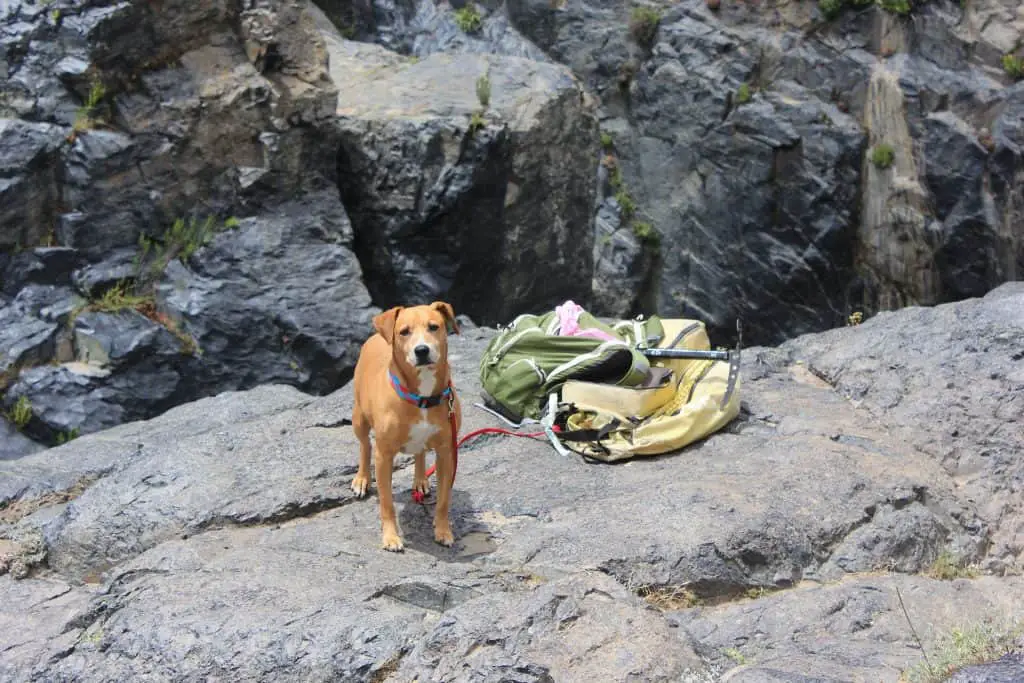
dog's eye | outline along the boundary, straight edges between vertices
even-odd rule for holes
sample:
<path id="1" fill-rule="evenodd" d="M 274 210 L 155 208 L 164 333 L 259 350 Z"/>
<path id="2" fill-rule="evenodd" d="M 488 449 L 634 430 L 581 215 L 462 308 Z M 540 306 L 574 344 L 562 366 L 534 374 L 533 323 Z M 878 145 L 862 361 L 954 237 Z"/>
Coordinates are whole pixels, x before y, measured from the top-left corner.
<path id="1" fill-rule="evenodd" d="M 428 326 L 428 330 L 432 332 L 436 332 L 441 328 L 435 323 L 429 323 Z"/>
<path id="2" fill-rule="evenodd" d="M 411 332 L 410 328 L 407 327 L 400 330 L 400 335 L 404 337 L 409 336 Z"/>

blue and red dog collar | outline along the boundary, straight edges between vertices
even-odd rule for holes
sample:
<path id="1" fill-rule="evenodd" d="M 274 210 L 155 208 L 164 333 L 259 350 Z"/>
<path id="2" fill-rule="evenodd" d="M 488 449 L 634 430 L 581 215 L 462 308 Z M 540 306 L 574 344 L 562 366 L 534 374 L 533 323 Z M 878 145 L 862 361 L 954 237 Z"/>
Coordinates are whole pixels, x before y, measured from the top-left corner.
<path id="1" fill-rule="evenodd" d="M 399 379 L 394 373 L 389 370 L 390 381 L 396 392 L 402 399 L 421 408 L 428 408 L 437 406 L 446 398 L 451 394 L 452 388 L 450 384 L 441 393 L 431 396 L 422 396 L 409 391 L 402 385 Z"/>

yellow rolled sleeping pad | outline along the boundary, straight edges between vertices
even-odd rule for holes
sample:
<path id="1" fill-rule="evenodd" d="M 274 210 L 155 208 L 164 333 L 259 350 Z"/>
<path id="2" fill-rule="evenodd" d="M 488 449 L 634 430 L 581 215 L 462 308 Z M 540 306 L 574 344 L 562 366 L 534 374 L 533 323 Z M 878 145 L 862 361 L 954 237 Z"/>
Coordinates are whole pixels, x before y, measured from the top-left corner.
<path id="1" fill-rule="evenodd" d="M 609 462 L 644 455 L 658 455 L 678 450 L 723 428 L 739 414 L 741 381 L 737 375 L 734 388 L 725 401 L 731 364 L 724 360 L 703 360 L 658 358 L 653 361 L 651 374 L 645 383 L 637 387 L 625 387 L 608 384 L 572 380 L 565 383 L 561 393 L 561 403 L 573 407 L 565 423 L 569 433 L 595 431 L 601 436 L 589 441 L 573 441 L 570 447 L 584 455 Z M 664 335 L 656 347 L 697 350 L 711 350 L 704 322 L 688 319 L 662 319 Z"/>

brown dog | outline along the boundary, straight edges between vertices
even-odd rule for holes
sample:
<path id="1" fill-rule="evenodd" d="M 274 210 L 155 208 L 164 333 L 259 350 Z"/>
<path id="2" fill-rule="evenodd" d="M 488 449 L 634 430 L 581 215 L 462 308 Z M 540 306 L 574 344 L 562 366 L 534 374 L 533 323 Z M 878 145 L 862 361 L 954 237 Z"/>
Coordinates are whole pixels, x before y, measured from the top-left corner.
<path id="1" fill-rule="evenodd" d="M 427 494 L 431 488 L 425 473 L 425 452 L 435 450 L 438 491 L 434 520 L 435 541 L 449 547 L 454 541 L 449 519 L 450 496 L 453 482 L 453 438 L 448 411 L 454 411 L 457 431 L 461 426 L 460 404 L 451 383 L 447 352 L 447 329 L 459 333 L 451 304 L 436 301 L 427 306 L 395 307 L 376 316 L 373 322 L 376 333 L 363 345 L 354 373 L 355 400 L 352 421 L 353 429 L 360 442 L 360 467 L 350 486 L 359 498 L 365 496 L 369 488 L 371 448 L 369 434 L 373 429 L 376 447 L 375 467 L 379 498 L 383 548 L 392 551 L 404 550 L 396 520 L 392 494 L 393 459 L 399 451 L 415 456 L 413 490 Z"/>

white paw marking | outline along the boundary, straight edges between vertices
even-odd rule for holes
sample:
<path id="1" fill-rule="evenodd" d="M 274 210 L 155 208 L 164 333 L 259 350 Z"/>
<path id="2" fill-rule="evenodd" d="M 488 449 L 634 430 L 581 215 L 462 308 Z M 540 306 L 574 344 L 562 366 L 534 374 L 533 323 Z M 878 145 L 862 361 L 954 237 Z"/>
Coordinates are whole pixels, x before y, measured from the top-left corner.
<path id="1" fill-rule="evenodd" d="M 365 496 L 369 487 L 369 479 L 356 476 L 351 483 L 351 489 L 357 497 L 361 498 Z"/>

